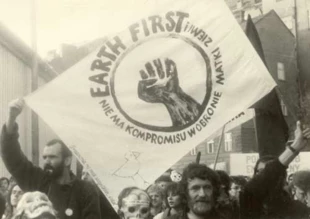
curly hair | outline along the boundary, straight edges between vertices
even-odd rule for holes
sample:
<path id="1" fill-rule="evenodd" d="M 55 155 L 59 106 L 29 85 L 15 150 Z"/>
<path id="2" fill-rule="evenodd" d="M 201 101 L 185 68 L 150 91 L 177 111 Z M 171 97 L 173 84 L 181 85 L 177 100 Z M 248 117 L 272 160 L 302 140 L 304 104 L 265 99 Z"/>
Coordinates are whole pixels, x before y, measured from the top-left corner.
<path id="1" fill-rule="evenodd" d="M 213 197 L 214 201 L 216 201 L 219 195 L 220 185 L 220 180 L 218 174 L 214 171 L 205 165 L 204 164 L 190 163 L 183 171 L 183 176 L 181 181 L 180 182 L 180 186 L 183 193 L 186 194 L 186 199 L 188 199 L 188 185 L 189 181 L 188 180 L 196 178 L 204 180 L 209 180 L 211 183 L 213 187 Z"/>

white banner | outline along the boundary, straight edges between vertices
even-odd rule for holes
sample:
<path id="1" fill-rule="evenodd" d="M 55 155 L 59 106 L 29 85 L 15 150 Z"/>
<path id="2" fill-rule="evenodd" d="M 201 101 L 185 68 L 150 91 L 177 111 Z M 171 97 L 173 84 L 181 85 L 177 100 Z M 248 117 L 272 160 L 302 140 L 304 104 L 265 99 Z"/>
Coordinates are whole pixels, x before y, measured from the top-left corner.
<path id="1" fill-rule="evenodd" d="M 230 175 L 236 175 L 253 176 L 254 170 L 255 165 L 259 157 L 258 153 L 250 153 L 246 154 L 231 154 L 230 157 Z M 290 164 L 287 170 L 287 173 L 290 174 L 301 170 L 310 169 L 310 152 L 301 152 Z"/>
<path id="2" fill-rule="evenodd" d="M 219 0 L 165 0 L 160 3 L 156 1 L 143 1 L 135 15 L 141 15 L 140 19 L 130 20 L 131 24 L 124 30 L 116 34 L 107 33 L 108 37 L 105 43 L 93 53 L 41 89 L 26 98 L 27 103 L 66 143 L 83 163 L 89 165 L 93 171 L 93 175 L 106 195 L 115 203 L 115 198 L 124 187 L 135 185 L 144 188 L 189 151 L 239 113 L 246 109 L 269 92 L 276 85 L 224 2 Z M 121 12 L 115 11 L 115 17 L 110 19 L 124 19 Z"/>

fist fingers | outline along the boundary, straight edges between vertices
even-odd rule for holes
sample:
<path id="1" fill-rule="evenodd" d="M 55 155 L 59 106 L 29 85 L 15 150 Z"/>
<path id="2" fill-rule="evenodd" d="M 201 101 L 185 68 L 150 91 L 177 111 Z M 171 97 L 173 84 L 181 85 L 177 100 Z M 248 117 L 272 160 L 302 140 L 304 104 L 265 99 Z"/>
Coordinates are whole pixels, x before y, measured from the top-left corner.
<path id="1" fill-rule="evenodd" d="M 175 62 L 169 59 L 165 59 L 166 71 L 166 75 L 167 77 L 174 76 L 177 74 L 176 70 L 176 66 Z"/>
<path id="2" fill-rule="evenodd" d="M 155 67 L 157 71 L 158 76 L 161 80 L 162 79 L 165 77 L 165 74 L 162 63 L 160 59 L 157 59 L 153 61 Z"/>
<path id="3" fill-rule="evenodd" d="M 168 79 L 169 78 L 172 76 L 177 76 L 177 73 L 176 66 L 175 62 L 169 59 L 167 59 L 163 60 L 159 58 L 157 59 L 156 59 L 151 62 L 147 62 L 145 65 L 145 69 L 140 70 L 140 75 L 143 81 L 144 80 L 152 78 L 156 78 L 160 80 L 162 80 L 166 78 Z"/>
<path id="4" fill-rule="evenodd" d="M 12 101 L 9 103 L 9 107 L 12 108 L 22 109 L 24 105 L 25 104 L 24 99 L 20 98 L 22 99 L 16 99 Z"/>

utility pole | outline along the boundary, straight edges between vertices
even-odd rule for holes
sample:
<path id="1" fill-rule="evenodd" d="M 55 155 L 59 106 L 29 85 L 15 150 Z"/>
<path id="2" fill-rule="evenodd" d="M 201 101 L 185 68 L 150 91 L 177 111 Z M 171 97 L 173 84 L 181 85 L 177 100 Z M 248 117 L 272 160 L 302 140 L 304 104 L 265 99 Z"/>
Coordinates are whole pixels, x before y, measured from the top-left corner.
<path id="1" fill-rule="evenodd" d="M 32 40 L 32 49 L 33 53 L 32 62 L 32 66 L 31 85 L 31 92 L 35 91 L 38 87 L 38 73 L 37 42 L 37 38 L 36 17 L 36 0 L 32 0 L 31 22 L 32 26 L 31 36 Z M 33 164 L 38 166 L 39 164 L 39 129 L 38 118 L 37 114 L 33 111 L 31 111 L 31 118 L 32 142 L 32 158 Z"/>

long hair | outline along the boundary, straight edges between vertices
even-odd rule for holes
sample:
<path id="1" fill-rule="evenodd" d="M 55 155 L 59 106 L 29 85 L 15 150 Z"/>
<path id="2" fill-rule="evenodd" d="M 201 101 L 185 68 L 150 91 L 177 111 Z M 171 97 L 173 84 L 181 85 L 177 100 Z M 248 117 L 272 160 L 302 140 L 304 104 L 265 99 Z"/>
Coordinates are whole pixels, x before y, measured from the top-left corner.
<path id="1" fill-rule="evenodd" d="M 12 183 L 9 188 L 8 193 L 6 198 L 6 202 L 5 217 L 6 215 L 5 219 L 8 219 L 13 217 L 13 212 L 14 214 L 13 209 L 14 207 L 12 206 L 11 199 L 11 195 L 13 190 L 15 186 L 19 186 L 15 183 Z"/>
<path id="2" fill-rule="evenodd" d="M 169 194 L 172 193 L 173 195 L 177 195 L 180 196 L 181 204 L 181 208 L 184 210 L 187 204 L 186 195 L 181 187 L 179 183 L 173 182 L 167 186 L 167 187 L 165 191 L 165 204 L 169 209 L 168 198 Z"/>
<path id="3" fill-rule="evenodd" d="M 254 169 L 254 173 L 253 177 L 257 174 L 258 170 L 258 166 L 260 163 L 264 163 L 266 164 L 276 159 L 276 157 L 272 155 L 265 155 L 267 156 L 263 156 L 258 159 L 255 165 Z"/>

